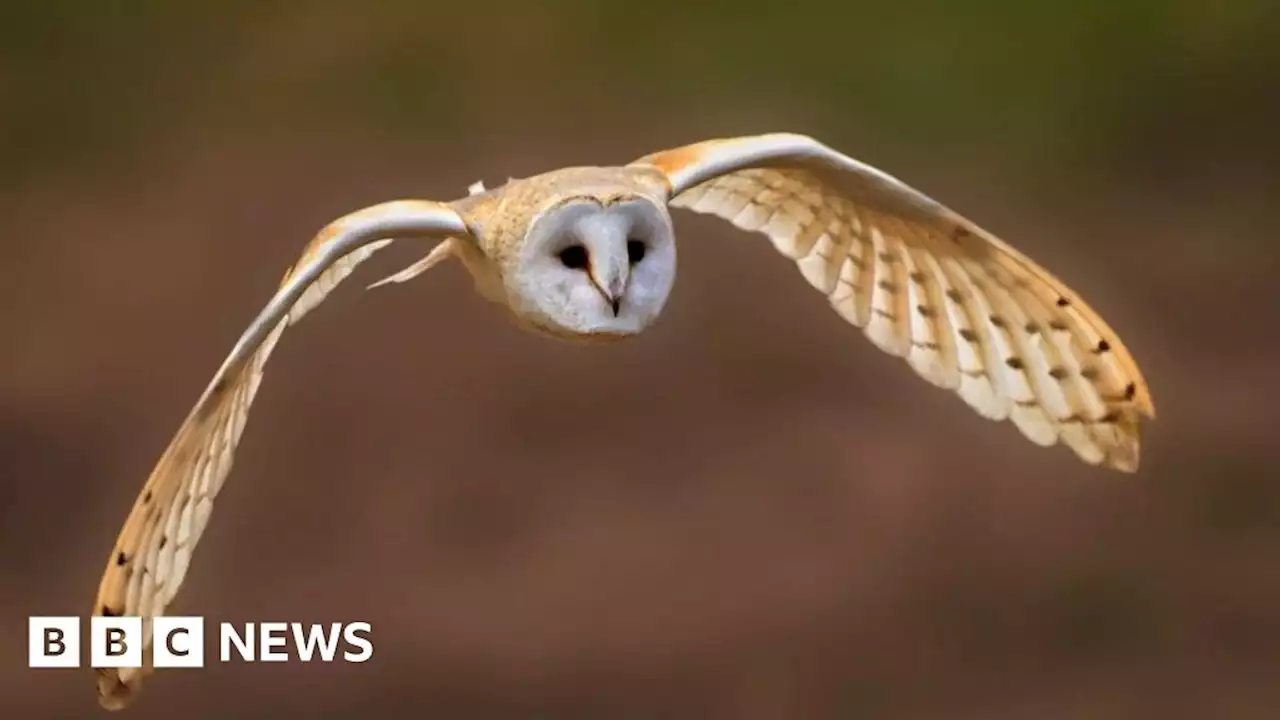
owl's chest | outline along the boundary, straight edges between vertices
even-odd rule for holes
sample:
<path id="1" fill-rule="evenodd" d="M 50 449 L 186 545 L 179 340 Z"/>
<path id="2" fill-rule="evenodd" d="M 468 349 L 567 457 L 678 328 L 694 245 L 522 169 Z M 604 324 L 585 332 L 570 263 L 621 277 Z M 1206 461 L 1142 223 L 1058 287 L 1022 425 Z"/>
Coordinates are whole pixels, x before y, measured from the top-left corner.
<path id="1" fill-rule="evenodd" d="M 634 334 L 607 332 L 576 332 L 553 324 L 540 322 L 537 318 L 520 314 L 512 311 L 507 314 L 519 328 L 545 338 L 585 345 L 597 345 L 614 343 L 631 338 Z"/>

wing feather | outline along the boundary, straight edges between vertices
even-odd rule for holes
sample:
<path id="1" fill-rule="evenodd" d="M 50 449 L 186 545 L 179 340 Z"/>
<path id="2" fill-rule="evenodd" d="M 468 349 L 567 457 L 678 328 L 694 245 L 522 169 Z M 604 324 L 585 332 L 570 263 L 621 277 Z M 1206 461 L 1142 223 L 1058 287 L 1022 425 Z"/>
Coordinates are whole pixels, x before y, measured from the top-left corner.
<path id="1" fill-rule="evenodd" d="M 424 201 L 397 201 L 367 208 L 331 223 L 305 249 L 299 261 L 286 273 L 279 290 L 242 336 L 171 441 L 141 491 L 119 535 L 101 580 L 93 614 L 142 616 L 144 627 L 144 667 L 97 669 L 99 702 L 111 710 L 123 707 L 134 697 L 150 667 L 151 622 L 164 614 L 183 583 L 196 546 L 209 520 L 214 500 L 232 468 L 234 452 L 244 430 L 251 405 L 260 386 L 265 364 L 284 330 L 320 303 L 358 264 L 389 243 L 388 236 L 439 236 L 467 233 L 465 221 L 448 206 Z"/>
<path id="2" fill-rule="evenodd" d="M 955 391 L 975 412 L 994 420 L 1008 419 L 1029 439 L 1039 445 L 1065 444 L 1087 463 L 1133 472 L 1138 468 L 1140 418 L 1155 416 L 1149 389 L 1132 357 L 1114 331 L 1064 283 L 1009 245 L 905 183 L 801 135 L 774 134 L 704 142 L 651 154 L 631 164 L 659 169 L 670 187 L 670 205 L 729 219 L 736 227 L 765 234 L 780 253 L 793 260 L 808 283 L 827 296 L 834 309 L 885 352 L 903 358 L 916 373 L 934 385 Z"/>

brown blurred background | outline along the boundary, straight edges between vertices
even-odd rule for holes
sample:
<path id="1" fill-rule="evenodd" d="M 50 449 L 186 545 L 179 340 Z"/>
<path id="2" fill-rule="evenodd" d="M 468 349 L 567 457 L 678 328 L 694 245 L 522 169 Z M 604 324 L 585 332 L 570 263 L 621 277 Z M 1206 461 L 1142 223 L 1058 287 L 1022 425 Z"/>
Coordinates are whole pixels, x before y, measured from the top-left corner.
<path id="1" fill-rule="evenodd" d="M 777 130 L 805 132 L 912 183 L 1009 240 L 1068 281 L 1116 327 L 1144 367 L 1161 416 L 1147 428 L 1142 471 L 1132 478 L 1086 467 L 1064 449 L 1038 450 L 1007 424 L 987 423 L 849 329 L 765 241 L 713 219 L 680 213 L 681 277 L 663 322 L 629 344 L 584 350 L 525 335 L 473 294 L 459 265 L 362 296 L 356 288 L 420 254 L 412 245 L 384 253 L 282 342 L 179 606 L 213 620 L 373 621 L 376 653 L 367 665 L 232 664 L 154 675 L 131 718 L 431 717 L 452 718 L 1280 718 L 1280 487 L 1276 196 L 1280 117 L 1280 20 L 1274 0 L 891 3 L 478 3 L 8 2 L 0 8 L 0 515 L 2 538 L 0 717 L 99 718 L 90 670 L 26 670 L 26 615 L 87 613 L 113 537 L 153 463 L 227 351 L 311 234 L 333 216 L 392 197 L 455 198 L 480 177 L 491 185 L 561 165 L 622 163 L 653 150 L 712 137 Z"/>

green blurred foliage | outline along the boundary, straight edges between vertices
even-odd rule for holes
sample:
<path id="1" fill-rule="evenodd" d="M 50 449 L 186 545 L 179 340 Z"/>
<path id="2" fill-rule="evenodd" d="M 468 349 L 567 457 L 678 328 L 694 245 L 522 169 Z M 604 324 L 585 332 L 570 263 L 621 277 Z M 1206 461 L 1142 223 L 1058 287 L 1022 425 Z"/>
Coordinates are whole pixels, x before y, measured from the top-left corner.
<path id="1" fill-rule="evenodd" d="M 495 96 L 510 95 L 516 111 L 533 121 L 639 112 L 646 104 L 731 107 L 799 98 L 822 128 L 855 122 L 886 140 L 946 149 L 996 134 L 1011 158 L 1031 152 L 1040 161 L 1099 163 L 1168 123 L 1199 123 L 1208 136 L 1231 137 L 1242 124 L 1265 121 L 1245 109 L 1280 86 L 1279 4 L 1271 0 L 1145 0 L 1032 3 L 1001 0 L 816 3 L 749 0 L 725 3 L 552 1 L 539 4 L 466 3 L 437 7 L 401 0 L 363 5 L 317 2 L 300 5 L 236 0 L 212 4 L 157 1 L 40 0 L 5 4 L 0 13 L 0 153 L 12 176 L 78 158 L 124 153 L 184 128 L 240 126 L 286 132 L 306 124 L 398 134 L 462 130 L 480 108 L 500 111 Z M 376 27 L 379 36 L 349 47 L 284 49 L 295 72 L 266 77 L 243 73 L 238 58 L 259 30 L 311 19 Z M 578 84 L 551 77 L 495 77 L 495 67 L 516 76 L 552 53 Z M 606 99 L 582 97 L 583 84 L 605 92 Z"/>

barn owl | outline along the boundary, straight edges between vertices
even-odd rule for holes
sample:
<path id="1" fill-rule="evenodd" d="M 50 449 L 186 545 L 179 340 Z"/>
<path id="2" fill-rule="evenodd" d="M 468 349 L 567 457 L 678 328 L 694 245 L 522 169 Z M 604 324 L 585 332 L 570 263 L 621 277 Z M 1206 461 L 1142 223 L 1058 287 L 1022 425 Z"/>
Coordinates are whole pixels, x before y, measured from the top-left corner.
<path id="1" fill-rule="evenodd" d="M 178 430 L 141 491 L 110 554 L 92 614 L 142 616 L 149 644 L 151 619 L 164 614 L 184 581 L 195 548 L 230 468 L 269 356 L 284 331 L 320 303 L 356 266 L 393 241 L 421 238 L 437 243 L 422 260 L 374 285 L 407 281 L 450 259 L 460 260 L 480 293 L 526 329 L 553 338 L 586 343 L 616 341 L 637 335 L 659 318 L 675 280 L 677 251 L 669 206 L 717 216 L 768 238 L 840 315 L 882 350 L 900 358 L 929 383 L 954 392 L 982 417 L 1011 421 L 1026 438 L 1043 447 L 1061 442 L 1087 463 L 1128 472 L 1138 469 L 1140 418 L 1154 418 L 1153 398 L 1133 358 L 1114 331 L 1072 290 L 1019 251 L 914 188 L 804 135 L 779 133 L 707 141 L 650 154 L 623 166 L 563 168 L 487 189 L 475 183 L 466 197 L 449 202 L 398 200 L 361 209 L 327 224 L 305 248 L 275 293 L 238 340 Z M 107 708 L 125 707 L 150 669 L 150 646 L 142 668 L 98 669 L 98 699 Z"/>

